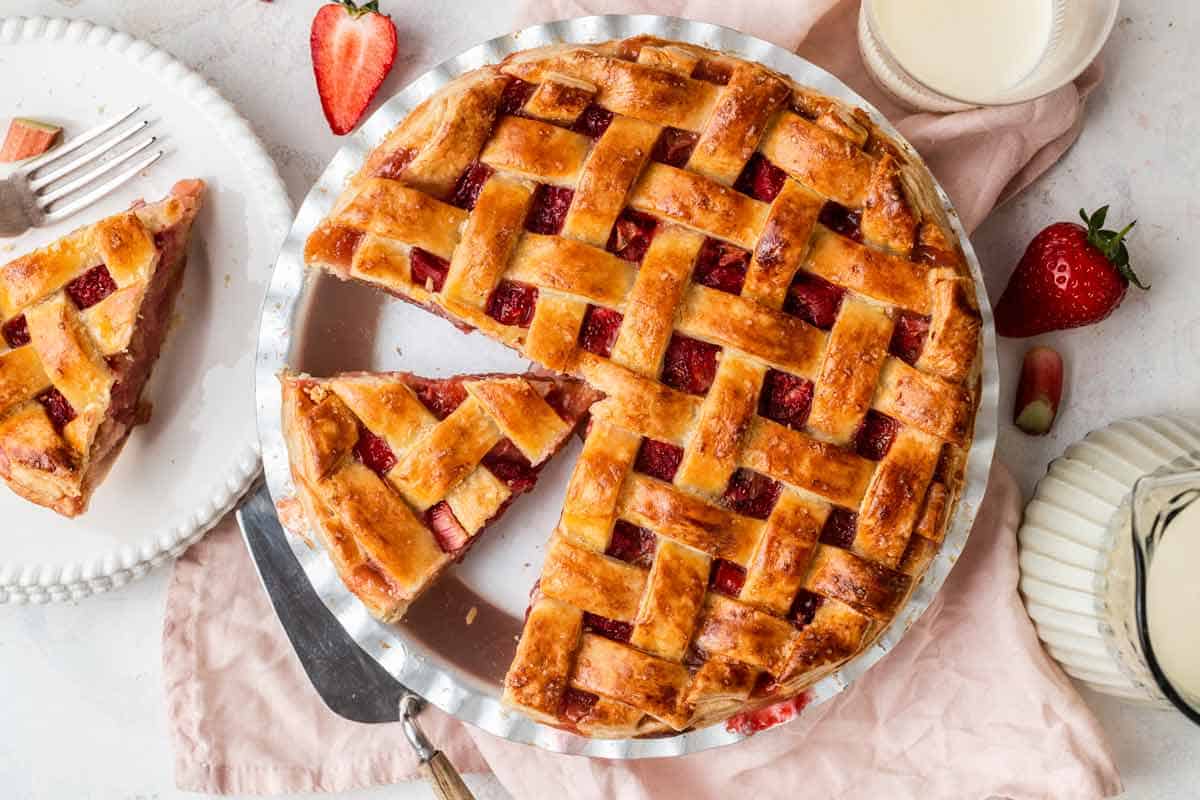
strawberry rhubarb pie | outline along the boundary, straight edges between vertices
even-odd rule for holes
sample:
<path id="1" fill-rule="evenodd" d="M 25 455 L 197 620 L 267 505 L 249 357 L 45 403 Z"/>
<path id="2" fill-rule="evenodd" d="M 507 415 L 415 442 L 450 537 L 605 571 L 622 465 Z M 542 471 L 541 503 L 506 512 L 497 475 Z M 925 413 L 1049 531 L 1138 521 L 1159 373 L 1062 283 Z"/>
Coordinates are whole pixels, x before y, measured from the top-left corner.
<path id="1" fill-rule="evenodd" d="M 201 204 L 202 182 L 180 181 L 165 200 L 136 207 L 76 231 L 42 249 L 0 266 L 0 475 L 16 494 L 68 517 L 83 513 L 93 492 L 134 426 L 147 419 L 147 409 L 139 403 L 142 390 L 158 357 L 183 275 L 190 229 Z"/>
<path id="2" fill-rule="evenodd" d="M 977 404 L 981 321 L 972 278 L 923 165 L 861 112 L 748 60 L 676 42 L 640 37 L 596 45 L 561 45 L 526 51 L 461 76 L 415 109 L 373 152 L 306 243 L 308 266 L 374 286 L 508 345 L 540 365 L 596 391 L 586 435 L 503 688 L 503 701 L 534 719 L 588 736 L 623 737 L 687 730 L 795 696 L 871 644 L 897 613 L 938 549 L 961 489 Z M 284 412 L 292 468 L 311 524 L 321 530 L 344 578 L 377 615 L 390 620 L 456 556 L 565 438 L 584 408 L 551 401 L 568 384 L 491 376 L 452 381 L 459 404 L 428 398 L 430 384 L 401 376 L 350 376 L 327 381 L 284 375 Z"/>

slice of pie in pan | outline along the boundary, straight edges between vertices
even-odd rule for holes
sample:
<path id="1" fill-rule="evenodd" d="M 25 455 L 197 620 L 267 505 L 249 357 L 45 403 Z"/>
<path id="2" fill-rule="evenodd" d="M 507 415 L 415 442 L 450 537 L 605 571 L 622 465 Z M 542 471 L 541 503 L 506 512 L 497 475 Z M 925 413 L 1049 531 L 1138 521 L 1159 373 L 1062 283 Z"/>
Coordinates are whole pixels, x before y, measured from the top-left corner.
<path id="1" fill-rule="evenodd" d="M 149 417 L 138 400 L 158 356 L 181 284 L 192 224 L 200 207 L 204 183 L 192 179 L 177 183 L 167 198 L 152 204 L 143 204 L 73 232 L 46 247 L 0 266 L 0 475 L 22 497 L 69 517 L 80 515 L 133 427 Z"/>
<path id="2" fill-rule="evenodd" d="M 598 395 L 579 380 L 500 374 L 428 379 L 405 373 L 349 373 L 322 380 L 293 372 L 280 375 L 283 388 L 283 426 L 297 495 L 309 526 L 320 535 L 341 578 L 375 615 L 388 623 L 402 618 L 408 607 L 453 561 L 460 560 L 486 526 L 501 516 L 515 497 L 533 489 L 542 467 L 563 447 Z"/>

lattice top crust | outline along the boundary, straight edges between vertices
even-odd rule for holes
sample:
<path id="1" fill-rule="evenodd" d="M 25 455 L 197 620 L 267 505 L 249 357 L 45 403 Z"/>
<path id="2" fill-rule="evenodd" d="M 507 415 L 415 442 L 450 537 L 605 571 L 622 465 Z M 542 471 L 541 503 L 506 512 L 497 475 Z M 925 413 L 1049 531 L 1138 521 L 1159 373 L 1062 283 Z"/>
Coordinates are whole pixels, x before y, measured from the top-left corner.
<path id="1" fill-rule="evenodd" d="M 370 156 L 306 245 L 306 262 L 343 278 L 366 282 L 497 338 L 549 369 L 579 376 L 607 396 L 597 404 L 506 685 L 505 701 L 538 719 L 595 736 L 625 736 L 702 725 L 796 693 L 868 646 L 892 618 L 938 548 L 959 491 L 977 403 L 981 320 L 970 275 L 923 166 L 857 109 L 803 87 L 760 65 L 686 44 L 641 37 L 591 46 L 565 45 L 530 50 L 460 77 L 414 110 Z"/>
<path id="2" fill-rule="evenodd" d="M 179 284 L 190 226 L 200 206 L 201 181 L 185 181 L 176 185 L 168 198 L 150 205 L 142 205 L 75 231 L 48 246 L 0 266 L 0 475 L 20 495 L 71 517 L 84 510 L 101 461 L 113 451 L 136 421 L 138 396 L 156 356 Z"/>

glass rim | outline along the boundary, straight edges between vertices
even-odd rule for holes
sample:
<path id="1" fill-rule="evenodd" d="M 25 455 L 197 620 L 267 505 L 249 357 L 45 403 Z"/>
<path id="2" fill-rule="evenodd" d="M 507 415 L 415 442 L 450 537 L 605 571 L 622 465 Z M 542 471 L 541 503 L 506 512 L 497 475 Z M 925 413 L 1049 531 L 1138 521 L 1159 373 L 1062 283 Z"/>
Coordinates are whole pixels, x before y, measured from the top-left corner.
<path id="1" fill-rule="evenodd" d="M 1064 79 L 1045 91 L 1034 91 L 1017 94 L 1011 97 L 983 99 L 962 96 L 932 87 L 907 68 L 879 34 L 874 12 L 874 4 L 878 0 L 863 0 L 859 11 L 864 17 L 869 35 L 886 59 L 900 71 L 902 76 L 913 82 L 916 86 L 939 99 L 974 107 L 1004 107 L 1017 105 L 1041 98 L 1072 82 L 1093 63 L 1110 37 L 1118 16 L 1119 3 L 1113 3 L 1108 19 L 1103 24 L 1103 35 L 1099 36 L 1087 52 L 1087 56 L 1079 60 L 1078 65 L 1072 68 Z"/>

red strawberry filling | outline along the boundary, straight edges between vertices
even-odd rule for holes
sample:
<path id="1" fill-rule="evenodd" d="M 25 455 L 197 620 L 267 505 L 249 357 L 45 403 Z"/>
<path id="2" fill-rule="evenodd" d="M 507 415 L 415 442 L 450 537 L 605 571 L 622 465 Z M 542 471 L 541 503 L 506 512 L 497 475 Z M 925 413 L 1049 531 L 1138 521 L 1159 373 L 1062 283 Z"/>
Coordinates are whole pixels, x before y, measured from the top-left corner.
<path id="1" fill-rule="evenodd" d="M 652 531 L 634 525 L 624 520 L 619 520 L 615 523 L 610 542 L 604 554 L 625 562 L 648 568 L 652 565 L 658 539 Z"/>
<path id="2" fill-rule="evenodd" d="M 739 191 L 763 202 L 772 202 L 782 189 L 787 177 L 787 173 L 773 164 L 759 153 L 755 153 L 750 160 L 735 183 L 734 188 Z"/>
<path id="3" fill-rule="evenodd" d="M 509 439 L 503 439 L 492 448 L 482 459 L 482 464 L 498 478 L 505 483 L 514 494 L 529 492 L 536 484 L 538 471 Z"/>
<path id="4" fill-rule="evenodd" d="M 493 292 L 487 305 L 487 314 L 502 324 L 525 328 L 529 326 L 533 318 L 538 292 L 537 287 L 527 284 L 502 280 Z"/>
<path id="5" fill-rule="evenodd" d="M 30 342 L 30 337 L 25 316 L 22 314 L 7 321 L 0 330 L 0 333 L 9 347 L 14 349 L 22 346 Z"/>
<path id="6" fill-rule="evenodd" d="M 439 420 L 445 419 L 466 399 L 467 393 L 461 381 L 413 380 L 408 383 L 420 400 Z"/>
<path id="7" fill-rule="evenodd" d="M 585 313 L 580 333 L 579 344 L 583 349 L 604 357 L 609 357 L 617 339 L 620 327 L 623 320 L 623 315 L 616 311 L 599 306 L 589 305 Z"/>
<path id="8" fill-rule="evenodd" d="M 375 170 L 374 176 L 394 180 L 398 180 L 416 155 L 416 151 L 409 148 L 398 148 L 387 155 Z"/>
<path id="9" fill-rule="evenodd" d="M 728 243 L 711 238 L 707 238 L 701 247 L 694 270 L 693 280 L 706 286 L 735 295 L 740 294 L 745 278 L 750 258 L 749 252 Z"/>
<path id="10" fill-rule="evenodd" d="M 789 619 L 800 628 L 811 623 L 824 598 L 820 595 L 816 594 L 805 589 L 801 589 L 796 596 L 789 614 Z"/>
<path id="11" fill-rule="evenodd" d="M 501 96 L 498 110 L 500 115 L 513 115 L 518 113 L 535 90 L 536 85 L 514 78 L 506 87 Z"/>
<path id="12" fill-rule="evenodd" d="M 476 204 L 480 193 L 484 185 L 494 172 L 492 167 L 477 161 L 471 164 L 458 179 L 450 203 L 465 210 L 472 210 Z"/>
<path id="13" fill-rule="evenodd" d="M 57 388 L 53 386 L 36 397 L 43 406 L 52 423 L 56 430 L 61 431 L 77 414 L 68 400 Z"/>
<path id="14" fill-rule="evenodd" d="M 821 224 L 839 234 L 855 241 L 861 242 L 862 238 L 861 229 L 861 212 L 851 210 L 834 201 L 828 200 L 822 207 L 818 219 Z"/>
<path id="15" fill-rule="evenodd" d="M 709 585 L 712 589 L 728 596 L 735 598 L 739 595 L 745 581 L 746 573 L 744 569 L 736 564 L 723 559 L 714 559 L 710 574 Z"/>
<path id="16" fill-rule="evenodd" d="M 410 271 L 413 282 L 435 292 L 440 292 L 444 284 L 449 268 L 449 264 L 446 260 L 415 246 L 410 252 Z"/>
<path id="17" fill-rule="evenodd" d="M 816 327 L 825 330 L 832 329 L 846 291 L 813 274 L 801 271 L 796 276 L 788 291 L 783 311 L 794 315 Z"/>
<path id="18" fill-rule="evenodd" d="M 762 474 L 744 468 L 740 468 L 733 473 L 722 497 L 723 504 L 742 515 L 764 520 L 768 518 L 777 501 L 782 488 L 780 483 Z"/>
<path id="19" fill-rule="evenodd" d="M 599 699 L 598 695 L 568 687 L 564 692 L 562 702 L 561 716 L 573 724 L 577 724 L 589 715 Z"/>
<path id="20" fill-rule="evenodd" d="M 813 397 L 814 387 L 812 382 L 794 375 L 770 368 L 766 375 L 760 400 L 759 414 L 796 430 L 803 428 L 809 414 Z"/>
<path id="21" fill-rule="evenodd" d="M 598 635 L 620 642 L 628 642 L 632 634 L 632 624 L 600 616 L 586 611 L 583 616 L 583 624 L 584 630 L 590 631 Z"/>
<path id="22" fill-rule="evenodd" d="M 635 470 L 667 482 L 672 482 L 683 457 L 683 449 L 672 444 L 655 440 L 644 438 L 639 449 L 634 466 Z"/>
<path id="23" fill-rule="evenodd" d="M 651 159 L 678 168 L 683 168 L 689 160 L 692 151 L 699 137 L 696 133 L 675 128 L 667 127 L 661 133 L 651 153 Z"/>
<path id="24" fill-rule="evenodd" d="M 855 438 L 855 448 L 858 454 L 865 458 L 876 461 L 881 460 L 889 450 L 900 424 L 895 419 L 870 409 L 867 414 Z"/>
<path id="25" fill-rule="evenodd" d="M 460 523 L 447 502 L 443 500 L 428 509 L 425 516 L 427 525 L 433 533 L 441 549 L 449 555 L 453 555 L 463 550 L 470 541 L 470 536 Z"/>
<path id="26" fill-rule="evenodd" d="M 827 545 L 849 549 L 855 537 L 857 521 L 857 514 L 842 507 L 835 507 L 830 511 L 820 534 L 820 541 Z"/>
<path id="27" fill-rule="evenodd" d="M 573 131 L 592 138 L 599 138 L 609 126 L 613 118 L 613 112 L 595 104 L 590 104 L 582 113 L 572 127 Z"/>
<path id="28" fill-rule="evenodd" d="M 353 450 L 356 457 L 365 465 L 377 473 L 383 475 L 390 471 L 396 464 L 397 460 L 392 450 L 385 440 L 365 428 L 360 427 L 358 439 Z"/>
<path id="29" fill-rule="evenodd" d="M 771 706 L 754 711 L 737 714 L 729 718 L 726 723 L 726 729 L 731 732 L 749 736 L 793 719 L 810 703 L 811 696 L 808 691 Z"/>
<path id="30" fill-rule="evenodd" d="M 705 394 L 715 378 L 720 347 L 681 335 L 675 334 L 671 339 L 664 357 L 664 364 L 661 377 L 663 383 L 680 391 L 701 395 Z"/>
<path id="31" fill-rule="evenodd" d="M 615 224 L 606 247 L 608 251 L 626 260 L 636 263 L 642 262 L 656 231 L 657 220 L 649 215 L 626 209 L 620 216 Z"/>
<path id="32" fill-rule="evenodd" d="M 525 221 L 525 228 L 534 233 L 550 235 L 557 235 L 561 230 L 572 201 L 574 192 L 571 188 L 540 184 L 535 192 L 530 210 Z"/>
<path id="33" fill-rule="evenodd" d="M 102 264 L 88 270 L 65 286 L 65 290 L 79 309 L 83 310 L 95 305 L 117 290 L 117 286 L 106 266 Z"/>
<path id="34" fill-rule="evenodd" d="M 930 326 L 930 317 L 901 312 L 896 319 L 892 337 L 889 347 L 891 353 L 909 364 L 914 364 L 919 358 L 927 338 Z"/>

